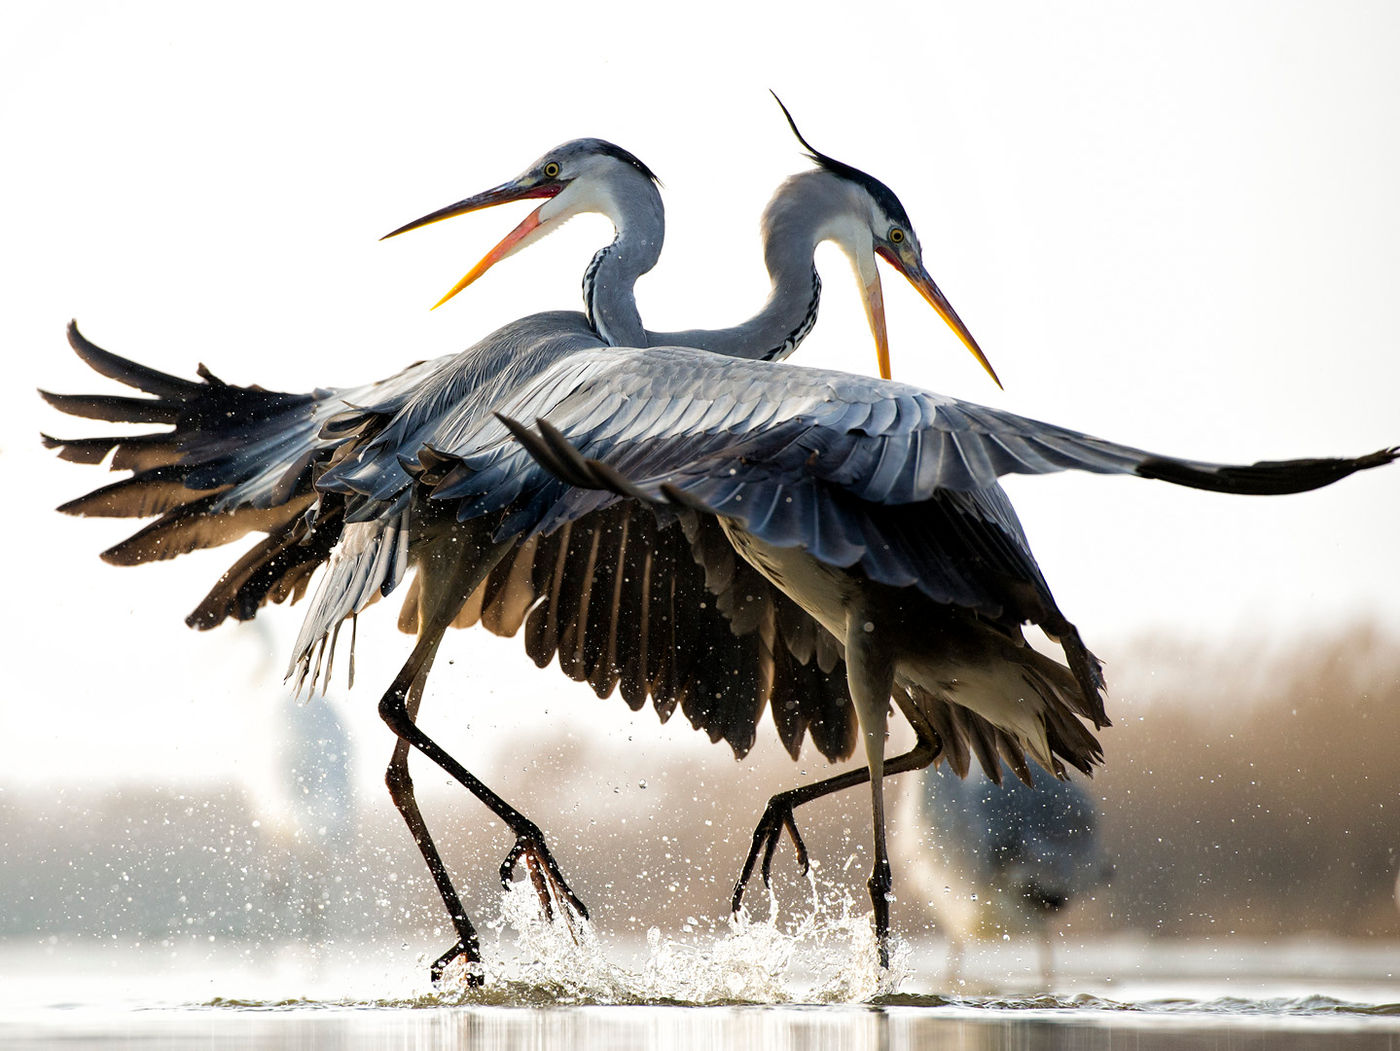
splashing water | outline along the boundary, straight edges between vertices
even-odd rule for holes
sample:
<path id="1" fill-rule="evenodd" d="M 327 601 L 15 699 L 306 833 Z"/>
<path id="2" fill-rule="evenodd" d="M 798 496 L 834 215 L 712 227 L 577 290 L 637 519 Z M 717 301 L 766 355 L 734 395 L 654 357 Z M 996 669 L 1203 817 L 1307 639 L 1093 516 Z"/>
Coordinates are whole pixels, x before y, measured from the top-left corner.
<path id="1" fill-rule="evenodd" d="M 694 931 L 678 938 L 664 936 L 658 928 L 648 930 L 646 955 L 639 971 L 613 961 L 590 923 L 546 920 L 530 883 L 523 881 L 502 892 L 500 917 L 488 926 L 495 934 L 495 947 L 486 951 L 485 984 L 478 989 L 464 986 L 465 967 L 450 968 L 444 980 L 445 995 L 468 1004 L 636 1004 L 851 1003 L 896 994 L 908 971 L 908 947 L 897 938 L 891 948 L 891 966 L 885 971 L 878 966 L 876 941 L 868 912 L 843 888 L 824 887 L 810 874 L 811 901 L 804 915 L 780 923 L 777 898 L 769 892 L 767 918 L 753 919 L 747 909 L 706 931 Z"/>

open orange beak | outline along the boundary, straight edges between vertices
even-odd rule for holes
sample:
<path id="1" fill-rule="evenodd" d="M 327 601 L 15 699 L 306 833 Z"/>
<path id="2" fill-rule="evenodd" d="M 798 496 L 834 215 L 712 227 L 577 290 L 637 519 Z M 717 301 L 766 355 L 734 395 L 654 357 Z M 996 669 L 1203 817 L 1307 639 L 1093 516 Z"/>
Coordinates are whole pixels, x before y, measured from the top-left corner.
<path id="1" fill-rule="evenodd" d="M 863 284 L 863 303 L 868 321 L 876 346 L 878 365 L 881 378 L 888 380 L 892 378 L 888 341 L 884 309 L 882 287 L 878 272 L 871 268 L 872 278 L 870 282 Z"/>
<path id="2" fill-rule="evenodd" d="M 523 184 L 516 182 L 507 183 L 438 210 L 413 221 L 385 235 L 381 240 L 459 215 L 519 200 L 555 197 L 564 187 L 560 183 L 550 183 L 541 185 Z M 523 246 L 544 224 L 541 218 L 542 205 L 536 209 L 484 257 L 433 306 L 434 310 L 472 283 L 494 265 Z"/>
<path id="3" fill-rule="evenodd" d="M 983 367 L 1000 389 L 1002 384 L 989 361 L 966 326 L 921 263 L 899 258 L 882 246 L 877 249 L 878 254 L 903 274 L 921 295 L 938 313 Z M 887 340 L 884 336 L 883 308 L 881 304 L 880 317 L 880 331 L 875 334 L 877 349 L 881 362 L 881 376 L 889 379 Z M 867 315 L 870 316 L 869 289 L 867 289 Z M 871 328 L 875 333 L 875 321 L 871 319 Z M 875 293 L 878 299 L 878 286 Z"/>

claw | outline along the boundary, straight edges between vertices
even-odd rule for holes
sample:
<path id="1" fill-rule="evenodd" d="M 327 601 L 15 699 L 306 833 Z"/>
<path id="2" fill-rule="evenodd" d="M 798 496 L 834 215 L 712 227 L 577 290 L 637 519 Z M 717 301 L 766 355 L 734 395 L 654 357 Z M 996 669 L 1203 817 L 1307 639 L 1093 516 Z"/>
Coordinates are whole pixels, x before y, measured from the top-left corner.
<path id="1" fill-rule="evenodd" d="M 504 888 L 509 889 L 513 880 L 515 865 L 523 859 L 528 873 L 546 918 L 552 921 L 554 917 L 554 902 L 556 898 L 575 914 L 584 920 L 590 919 L 587 907 L 568 885 L 544 841 L 543 834 L 532 824 L 517 831 L 517 840 L 500 867 L 500 879 Z"/>
<path id="2" fill-rule="evenodd" d="M 501 865 L 499 872 L 499 877 L 504 889 L 509 889 L 513 879 L 515 865 L 525 852 L 526 846 L 523 839 L 517 839 Z"/>
<path id="3" fill-rule="evenodd" d="M 484 975 L 480 966 L 481 959 L 476 939 L 472 938 L 470 942 L 460 941 L 450 948 L 430 966 L 430 977 L 433 985 L 437 987 L 441 982 L 446 968 L 460 957 L 465 956 L 467 964 L 465 981 L 468 987 L 480 987 L 484 981 Z"/>
<path id="4" fill-rule="evenodd" d="M 553 905 L 546 878 L 537 858 L 532 855 L 528 854 L 524 858 L 527 871 L 540 901 L 546 920 L 552 922 L 554 915 Z"/>
<path id="5" fill-rule="evenodd" d="M 760 873 L 765 887 L 771 886 L 771 870 L 772 862 L 785 830 L 792 840 L 802 874 L 806 875 L 810 869 L 809 855 L 795 823 L 791 793 L 781 793 L 771 798 L 754 831 L 750 850 L 739 878 L 736 882 L 731 901 L 731 910 L 737 914 L 741 906 L 743 894 L 751 877 L 760 852 L 764 855 Z"/>

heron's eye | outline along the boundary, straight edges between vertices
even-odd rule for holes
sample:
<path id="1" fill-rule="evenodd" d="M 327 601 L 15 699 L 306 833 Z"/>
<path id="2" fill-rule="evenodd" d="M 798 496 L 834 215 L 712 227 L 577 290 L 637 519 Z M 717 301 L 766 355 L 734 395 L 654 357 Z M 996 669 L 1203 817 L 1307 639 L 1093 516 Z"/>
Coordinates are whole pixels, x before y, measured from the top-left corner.
<path id="1" fill-rule="evenodd" d="M 904 242 L 905 238 L 905 233 L 900 227 L 892 227 L 888 235 L 888 240 L 894 244 L 899 244 Z"/>
<path id="2" fill-rule="evenodd" d="M 544 166 L 544 174 L 550 178 L 554 178 L 558 176 L 560 172 L 560 167 L 558 163 L 551 161 Z"/>

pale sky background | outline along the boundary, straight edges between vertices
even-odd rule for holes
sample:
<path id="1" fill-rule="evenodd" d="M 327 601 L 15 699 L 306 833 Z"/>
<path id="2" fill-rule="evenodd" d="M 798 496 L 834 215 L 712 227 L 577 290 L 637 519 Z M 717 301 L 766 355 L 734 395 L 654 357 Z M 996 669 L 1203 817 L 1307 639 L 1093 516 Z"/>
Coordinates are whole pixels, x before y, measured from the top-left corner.
<path id="1" fill-rule="evenodd" d="M 664 5 L 331 5 L 142 3 L 5 6 L 0 14 L 1 340 L 11 377 L 3 391 L 0 478 L 7 496 L 9 587 L 3 629 L 8 679 L 0 712 L 0 785 L 265 776 L 270 728 L 289 717 L 277 681 L 300 610 L 278 610 L 267 629 L 190 633 L 181 620 L 238 551 L 232 548 L 139 569 L 111 569 L 96 557 L 134 524 L 60 517 L 51 508 L 108 480 L 102 471 L 62 463 L 38 446 L 40 429 L 74 438 L 104 429 L 48 410 L 32 392 L 115 390 L 70 355 L 62 331 L 71 316 L 105 348 L 185 376 L 202 360 L 227 381 L 291 390 L 362 382 L 467 345 L 501 323 L 535 310 L 578 306 L 580 273 L 609 232 L 599 219 L 582 219 L 434 313 L 426 308 L 527 210 L 488 211 L 381 245 L 376 238 L 407 220 L 513 176 L 548 147 L 575 136 L 602 135 L 634 151 L 662 176 L 670 231 L 661 266 L 638 287 L 644 318 L 656 329 L 728 324 L 755 310 L 768 290 L 755 231 L 761 207 L 781 178 L 804 165 L 767 89 L 779 91 L 816 147 L 873 173 L 899 193 L 921 237 L 928 266 L 1003 376 L 1000 393 L 899 276 L 885 272 L 897 378 L 1167 453 L 1229 461 L 1361 453 L 1400 441 L 1400 9 L 1391 3 L 922 4 L 705 5 L 669 15 Z M 1400 469 L 1388 468 L 1317 493 L 1271 500 L 1211 496 L 1138 480 L 1064 476 L 1012 481 L 1010 489 L 1061 606 L 1094 648 L 1155 631 L 1199 637 L 1246 630 L 1305 640 L 1362 617 L 1400 625 Z M 654 720 L 533 667 L 519 645 L 473 632 L 450 635 L 428 702 L 429 728 L 460 747 L 469 766 L 523 724 L 655 741 Z M 407 648 L 387 602 L 360 619 L 360 684 L 336 699 L 355 728 L 365 779 L 377 777 L 392 743 L 373 706 Z M 828 249 L 821 321 L 795 361 L 873 373 L 873 354 L 848 267 Z"/>

